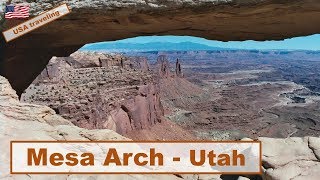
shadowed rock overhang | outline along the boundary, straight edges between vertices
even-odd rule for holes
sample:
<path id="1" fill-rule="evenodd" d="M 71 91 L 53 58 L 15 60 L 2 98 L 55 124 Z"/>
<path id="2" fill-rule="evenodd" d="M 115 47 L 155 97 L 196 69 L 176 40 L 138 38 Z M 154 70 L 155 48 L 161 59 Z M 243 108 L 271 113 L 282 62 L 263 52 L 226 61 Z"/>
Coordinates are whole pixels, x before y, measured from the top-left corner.
<path id="1" fill-rule="evenodd" d="M 0 41 L 0 74 L 8 78 L 16 92 L 20 95 L 42 70 L 53 56 L 67 56 L 87 43 L 124 39 L 130 37 L 152 35 L 185 35 L 201 37 L 213 40 L 229 41 L 234 40 L 238 41 L 247 40 L 279 40 L 292 37 L 310 35 L 320 32 L 320 1 L 316 0 L 107 0 L 88 0 L 84 1 L 76 0 L 61 1 L 57 0 L 46 0 L 42 2 L 30 1 L 31 11 L 32 16 L 36 15 L 55 6 L 65 2 L 72 8 L 72 13 L 62 18 L 40 28 L 7 44 L 1 36 Z M 3 30 L 22 22 L 24 20 L 1 20 L 1 29 Z M 12 3 L 25 2 L 20 0 L 12 0 Z"/>

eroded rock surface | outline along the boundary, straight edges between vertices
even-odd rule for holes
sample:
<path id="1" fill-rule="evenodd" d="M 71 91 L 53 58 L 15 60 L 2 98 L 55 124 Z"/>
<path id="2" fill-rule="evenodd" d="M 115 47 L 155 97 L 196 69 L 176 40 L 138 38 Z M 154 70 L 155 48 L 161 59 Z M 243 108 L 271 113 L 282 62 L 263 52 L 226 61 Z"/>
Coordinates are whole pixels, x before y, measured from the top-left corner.
<path id="1" fill-rule="evenodd" d="M 58 140 L 56 141 L 73 140 L 92 141 L 115 140 L 130 140 L 109 129 L 99 130 L 91 130 L 83 129 L 73 125 L 68 121 L 59 116 L 51 109 L 49 107 L 29 104 L 19 102 L 18 97 L 8 82 L 4 77 L 0 76 L 0 139 L 1 149 L 0 162 L 1 160 L 0 169 L 1 172 L 0 179 L 54 179 L 58 180 L 73 179 L 171 179 L 181 179 L 173 175 L 28 175 L 30 174 L 22 175 L 11 175 L 9 166 L 10 164 L 10 154 L 9 149 L 11 140 L 47 140 L 51 141 Z M 82 150 L 86 150 L 86 146 L 82 146 Z"/>
<path id="2" fill-rule="evenodd" d="M 53 110 L 47 107 L 19 102 L 16 93 L 11 87 L 9 83 L 5 78 L 0 76 L 0 121 L 1 125 L 0 130 L 1 155 L 0 158 L 1 162 L 0 167 L 1 173 L 0 178 L 7 179 L 46 179 L 50 178 L 59 179 L 106 179 L 159 179 L 220 179 L 218 175 L 179 175 L 180 178 L 176 176 L 158 175 L 93 175 L 89 176 L 73 175 L 49 175 L 44 176 L 38 175 L 10 175 L 9 172 L 9 142 L 12 140 L 127 140 L 112 130 L 88 130 L 77 127 L 73 125 L 68 121 L 55 114 Z M 319 176 L 320 162 L 319 160 L 320 138 L 314 137 L 306 137 L 304 138 L 289 138 L 285 139 L 259 138 L 262 142 L 263 152 L 263 162 L 264 172 L 263 177 L 266 179 L 301 179 L 316 180 Z"/>
<path id="3" fill-rule="evenodd" d="M 175 75 L 178 77 L 183 77 L 182 68 L 181 64 L 179 59 L 176 60 L 175 71 Z"/>
<path id="4" fill-rule="evenodd" d="M 155 67 L 158 72 L 158 77 L 161 78 L 167 78 L 171 76 L 171 72 L 170 63 L 166 56 L 164 55 L 160 55 L 157 59 Z"/>
<path id="5" fill-rule="evenodd" d="M 262 141 L 263 152 L 263 156 L 264 178 L 267 180 L 279 179 L 283 179 L 302 180 L 302 179 L 315 180 L 319 179 L 320 173 L 320 160 L 319 156 L 320 142 L 320 138 L 312 137 L 306 137 L 302 138 L 294 137 L 285 139 L 259 138 L 259 140 Z"/>
<path id="6" fill-rule="evenodd" d="M 160 101 L 159 90 L 157 85 L 148 69 L 148 65 L 145 59 L 129 59 L 118 54 L 109 55 L 109 54 L 81 52 L 76 52 L 69 57 L 63 58 L 52 58 L 48 65 L 22 96 L 22 101 L 51 106 L 54 110 L 77 126 L 89 129 L 111 129 L 121 134 L 126 134 L 132 130 L 146 129 L 162 121 L 163 115 L 163 109 Z"/>

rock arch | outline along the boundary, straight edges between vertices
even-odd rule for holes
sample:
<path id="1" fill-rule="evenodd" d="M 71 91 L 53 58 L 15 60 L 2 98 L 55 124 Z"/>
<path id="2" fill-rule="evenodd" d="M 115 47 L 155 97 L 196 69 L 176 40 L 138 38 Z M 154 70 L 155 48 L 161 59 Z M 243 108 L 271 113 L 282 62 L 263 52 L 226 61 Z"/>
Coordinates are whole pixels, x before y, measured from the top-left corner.
<path id="1" fill-rule="evenodd" d="M 206 0 L 202 1 L 194 0 L 111 0 L 107 1 L 95 0 L 88 1 L 66 0 L 72 8 L 73 13 L 6 44 L 2 36 L 0 40 L 0 75 L 7 77 L 18 94 L 22 93 L 46 65 L 52 56 L 67 56 L 87 43 L 120 39 L 144 35 L 186 35 L 202 37 L 209 39 L 226 41 L 235 40 L 278 40 L 291 37 L 320 33 L 320 2 L 316 0 L 220 0 Z M 34 15 L 58 5 L 59 1 L 53 0 L 40 3 L 36 2 L 31 3 L 31 13 Z M 12 20 L 8 21 L 0 20 L 2 30 L 21 22 L 19 20 Z M 19 0 L 14 0 L 11 2 L 19 2 Z"/>

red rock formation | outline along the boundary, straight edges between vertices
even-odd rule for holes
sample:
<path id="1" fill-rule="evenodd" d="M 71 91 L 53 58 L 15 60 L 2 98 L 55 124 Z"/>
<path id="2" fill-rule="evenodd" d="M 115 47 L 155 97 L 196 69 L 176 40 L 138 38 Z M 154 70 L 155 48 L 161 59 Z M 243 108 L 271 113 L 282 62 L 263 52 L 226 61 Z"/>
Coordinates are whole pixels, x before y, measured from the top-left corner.
<path id="1" fill-rule="evenodd" d="M 135 96 L 120 103 L 117 108 L 110 112 L 112 118 L 115 122 L 117 127 L 116 131 L 122 134 L 127 134 L 131 130 L 137 130 L 146 129 L 156 124 L 161 122 L 161 119 L 164 114 L 163 112 L 163 108 L 160 102 L 160 97 L 158 91 L 153 84 L 147 85 L 140 86 L 138 90 L 139 94 Z"/>
<path id="2" fill-rule="evenodd" d="M 170 77 L 170 64 L 166 56 L 164 55 L 160 55 L 157 60 L 156 65 L 158 69 L 158 73 L 160 78 L 165 78 Z"/>
<path id="3" fill-rule="evenodd" d="M 140 58 L 132 61 L 125 57 L 117 54 L 112 55 L 100 53 L 95 53 L 75 52 L 71 57 L 65 58 L 53 58 L 50 62 L 47 67 L 22 96 L 23 101 L 46 105 L 48 105 L 65 118 L 69 120 L 77 126 L 89 129 L 113 129 L 121 134 L 125 134 L 132 130 L 146 129 L 162 121 L 163 112 L 163 108 L 160 101 L 159 89 L 149 71 L 149 67 L 146 58 Z"/>
<path id="4" fill-rule="evenodd" d="M 183 77 L 183 75 L 181 65 L 179 59 L 177 59 L 176 62 L 175 71 L 175 75 L 178 77 Z"/>
<path id="5" fill-rule="evenodd" d="M 147 58 L 145 57 L 131 57 L 130 60 L 130 68 L 135 69 L 139 69 L 145 72 L 148 72 L 150 70 Z"/>

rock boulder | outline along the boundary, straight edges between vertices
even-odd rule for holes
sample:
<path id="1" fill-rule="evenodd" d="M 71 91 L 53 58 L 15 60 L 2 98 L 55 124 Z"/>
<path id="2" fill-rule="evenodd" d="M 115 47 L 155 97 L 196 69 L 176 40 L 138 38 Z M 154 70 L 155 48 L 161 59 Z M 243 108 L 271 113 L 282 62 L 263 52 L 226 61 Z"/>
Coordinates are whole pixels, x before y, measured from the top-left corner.
<path id="1" fill-rule="evenodd" d="M 263 138 L 262 137 L 258 140 L 262 141 L 263 155 L 264 179 L 268 180 L 279 179 L 291 179 L 298 180 L 302 179 L 315 180 L 319 179 L 320 173 L 320 161 L 319 157 L 320 137 L 292 137 L 285 139 Z"/>

